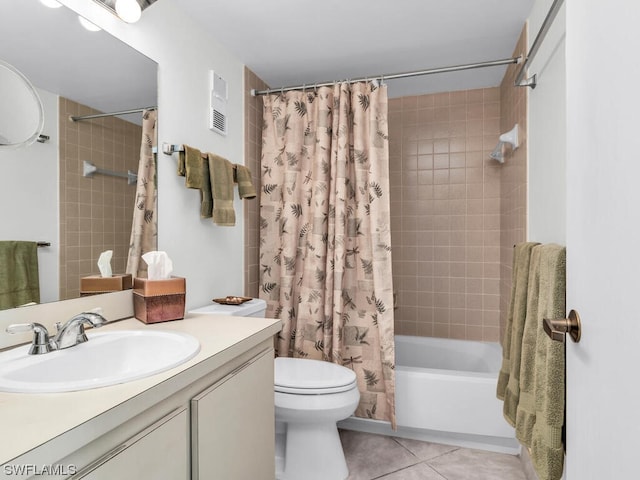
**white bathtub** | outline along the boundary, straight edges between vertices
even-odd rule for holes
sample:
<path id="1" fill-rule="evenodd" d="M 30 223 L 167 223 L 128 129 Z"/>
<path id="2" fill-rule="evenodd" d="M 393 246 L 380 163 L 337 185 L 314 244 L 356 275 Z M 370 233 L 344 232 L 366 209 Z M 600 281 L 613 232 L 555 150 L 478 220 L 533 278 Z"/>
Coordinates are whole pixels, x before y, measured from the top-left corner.
<path id="1" fill-rule="evenodd" d="M 501 362 L 501 346 L 496 343 L 404 336 L 397 335 L 396 340 L 396 415 L 398 430 L 393 432 L 387 423 L 353 417 L 340 423 L 340 427 L 350 429 L 365 431 L 511 453 L 516 453 L 520 450 L 513 429 L 504 419 L 502 413 L 502 402 L 496 398 L 496 385 Z"/>

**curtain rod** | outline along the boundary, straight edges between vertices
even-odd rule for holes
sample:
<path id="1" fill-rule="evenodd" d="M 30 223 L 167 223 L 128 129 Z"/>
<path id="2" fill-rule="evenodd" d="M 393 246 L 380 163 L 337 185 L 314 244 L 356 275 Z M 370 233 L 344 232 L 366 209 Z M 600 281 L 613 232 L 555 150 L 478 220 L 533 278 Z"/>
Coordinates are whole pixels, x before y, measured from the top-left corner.
<path id="1" fill-rule="evenodd" d="M 74 122 L 79 121 L 98 118 L 114 116 L 136 113 L 140 113 L 146 110 L 155 110 L 158 108 L 155 106 L 149 106 L 151 107 L 146 107 L 128 110 L 108 113 L 94 114 L 78 116 L 70 116 L 69 119 Z"/>
<path id="2" fill-rule="evenodd" d="M 550 8 L 532 45 L 524 61 L 522 66 L 515 79 L 514 86 L 535 88 L 537 83 L 537 75 L 535 74 L 523 81 L 526 70 L 533 59 L 536 55 L 541 44 L 544 40 L 564 1 L 565 0 L 554 0 L 554 2 Z"/>
<path id="3" fill-rule="evenodd" d="M 499 66 L 520 63 L 522 56 L 505 59 L 467 64 L 437 68 L 401 73 L 378 75 L 349 80 L 348 83 L 353 83 L 377 79 L 382 81 L 386 80 L 426 75 L 459 71 L 488 67 Z M 273 93 L 304 89 L 305 88 L 314 88 L 333 85 L 338 82 L 333 81 L 314 84 L 292 86 L 262 90 L 251 89 L 251 96 L 259 96 Z"/>

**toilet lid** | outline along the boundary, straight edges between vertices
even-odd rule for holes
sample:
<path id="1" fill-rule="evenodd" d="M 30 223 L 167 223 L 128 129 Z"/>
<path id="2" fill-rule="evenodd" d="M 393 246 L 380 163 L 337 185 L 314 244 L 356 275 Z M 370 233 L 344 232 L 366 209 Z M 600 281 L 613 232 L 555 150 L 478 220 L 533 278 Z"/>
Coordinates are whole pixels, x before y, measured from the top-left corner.
<path id="1" fill-rule="evenodd" d="M 343 392 L 356 387 L 356 373 L 345 367 L 332 363 L 317 360 L 279 357 L 275 359 L 275 391 L 284 393 L 303 394 L 326 394 Z"/>

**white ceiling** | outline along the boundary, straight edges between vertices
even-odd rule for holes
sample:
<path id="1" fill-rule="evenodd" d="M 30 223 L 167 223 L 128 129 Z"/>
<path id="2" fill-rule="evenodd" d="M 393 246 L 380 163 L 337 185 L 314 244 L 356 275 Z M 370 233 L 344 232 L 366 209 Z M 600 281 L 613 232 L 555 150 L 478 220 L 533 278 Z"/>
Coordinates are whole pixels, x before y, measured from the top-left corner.
<path id="1" fill-rule="evenodd" d="M 179 0 L 180 7 L 273 88 L 284 86 L 362 77 L 509 58 L 535 0 L 279 0 L 272 2 L 261 0 Z M 493 67 L 484 69 L 398 80 L 388 82 L 390 96 L 396 96 L 494 86 L 500 83 L 506 67 Z"/>
<path id="2" fill-rule="evenodd" d="M 499 59 L 510 57 L 534 0 L 278 0 L 272 3 L 261 0 L 172 0 L 215 38 L 272 87 L 303 84 L 370 76 Z M 155 63 L 105 32 L 89 33 L 80 26 L 74 13 L 66 8 L 48 9 L 37 0 L 0 0 L 0 58 L 19 68 L 36 86 L 106 112 L 149 106 L 156 103 L 157 76 Z M 388 81 L 390 97 L 499 85 L 506 67 L 493 67 L 477 70 Z"/>

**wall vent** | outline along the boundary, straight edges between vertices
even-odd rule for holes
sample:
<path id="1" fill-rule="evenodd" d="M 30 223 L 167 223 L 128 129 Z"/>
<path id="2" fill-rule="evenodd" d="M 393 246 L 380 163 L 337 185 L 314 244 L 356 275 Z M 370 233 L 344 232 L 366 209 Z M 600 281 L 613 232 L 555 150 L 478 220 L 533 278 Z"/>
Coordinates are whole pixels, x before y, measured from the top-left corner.
<path id="1" fill-rule="evenodd" d="M 209 129 L 223 135 L 227 135 L 227 102 L 228 96 L 227 87 L 227 83 L 225 79 L 211 70 L 210 73 L 210 98 L 209 121 Z"/>

